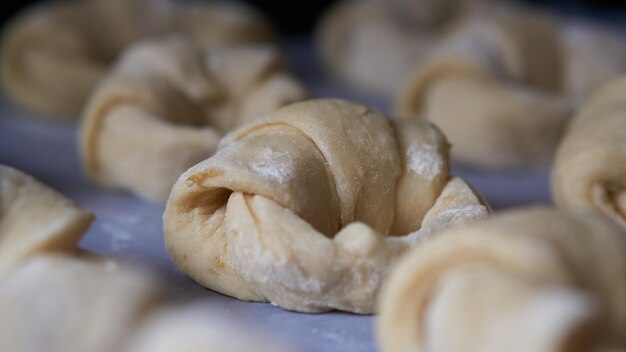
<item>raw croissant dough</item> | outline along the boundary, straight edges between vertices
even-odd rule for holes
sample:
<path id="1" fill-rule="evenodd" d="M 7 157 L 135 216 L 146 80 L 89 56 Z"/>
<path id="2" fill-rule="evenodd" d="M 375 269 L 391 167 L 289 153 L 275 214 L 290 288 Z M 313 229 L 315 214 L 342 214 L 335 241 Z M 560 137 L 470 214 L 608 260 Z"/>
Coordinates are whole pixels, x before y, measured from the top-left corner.
<path id="1" fill-rule="evenodd" d="M 166 247 L 178 268 L 206 287 L 243 300 L 268 301 L 287 309 L 308 312 L 317 312 L 336 309 L 360 313 L 373 313 L 376 294 L 389 266 L 406 248 L 416 245 L 434 230 L 486 217 L 489 210 L 479 195 L 460 179 L 450 177 L 446 141 L 436 128 L 425 121 L 389 120 L 379 113 L 364 106 L 338 100 L 314 100 L 286 106 L 270 114 L 268 118 L 244 126 L 224 138 L 217 153 L 184 173 L 174 185 L 164 216 L 164 231 Z"/>
<path id="2" fill-rule="evenodd" d="M 465 163 L 490 168 L 507 168 L 543 164 L 549 161 L 567 118 L 575 105 L 575 99 L 559 94 L 563 61 L 557 24 L 551 17 L 525 13 L 521 14 L 503 14 L 490 20 L 469 19 L 458 25 L 458 29 L 437 47 L 430 58 L 416 70 L 413 76 L 399 93 L 395 110 L 400 116 L 421 116 L 439 125 L 455 147 L 454 157 Z M 542 60 L 535 59 L 540 51 Z"/>
<path id="3" fill-rule="evenodd" d="M 0 164 L 0 276 L 12 270 L 28 258 L 36 254 L 50 251 L 65 252 L 71 252 L 77 250 L 77 244 L 93 219 L 93 215 L 80 209 L 72 202 L 60 194 L 26 174 L 12 168 Z"/>
<path id="4" fill-rule="evenodd" d="M 51 117 L 76 117 L 93 88 L 119 53 L 132 43 L 143 38 L 172 33 L 180 33 L 198 45 L 205 47 L 238 45 L 271 40 L 272 32 L 267 22 L 249 7 L 233 2 L 187 2 L 168 0 L 85 0 L 81 1 L 56 1 L 31 8 L 10 23 L 3 38 L 2 57 L 2 73 L 4 89 L 16 103 L 28 109 L 43 113 Z"/>
<path id="5" fill-rule="evenodd" d="M 358 87 L 395 97 L 395 114 L 405 117 L 421 117 L 432 121 L 440 127 L 455 147 L 451 157 L 467 164 L 487 168 L 515 168 L 546 164 L 550 161 L 567 119 L 583 98 L 604 81 L 626 71 L 626 45 L 619 32 L 597 24 L 584 22 L 578 19 L 562 20 L 548 13 L 504 1 L 472 1 L 454 0 L 440 1 L 371 0 L 367 1 L 344 1 L 329 11 L 319 26 L 318 44 L 322 58 L 333 74 Z"/>
<path id="6" fill-rule="evenodd" d="M 78 242 L 93 219 L 92 215 L 78 208 L 70 200 L 31 177 L 10 167 L 0 165 L 0 313 L 0 351 L 13 351 L 86 352 L 115 351 L 122 335 L 126 333 L 131 322 L 151 301 L 155 287 L 144 274 L 121 268 L 109 261 L 89 258 L 78 253 Z"/>
<path id="7" fill-rule="evenodd" d="M 569 125 L 566 133 L 558 148 L 551 174 L 551 188 L 554 201 L 558 206 L 600 213 L 611 218 L 626 229 L 626 78 L 621 78 L 600 89 L 581 109 Z"/>
<path id="8" fill-rule="evenodd" d="M 488 220 L 439 233 L 434 239 L 407 254 L 395 268 L 381 295 L 378 335 L 382 351 L 448 351 L 485 352 L 617 351 L 626 349 L 626 233 L 603 218 L 590 214 L 571 213 L 543 207 L 531 207 L 497 215 Z"/>
<path id="9" fill-rule="evenodd" d="M 417 65 L 414 73 L 397 95 L 395 113 L 402 116 L 419 116 L 432 121 L 440 127 L 455 147 L 453 157 L 468 164 L 489 168 L 511 168 L 546 164 L 550 161 L 568 118 L 583 97 L 604 80 L 626 69 L 626 46 L 617 36 L 609 31 L 574 22 L 564 25 L 549 15 L 523 10 L 514 13 L 504 11 L 489 19 L 470 18 L 460 22 L 455 30 L 435 48 L 425 62 Z M 597 60 L 598 53 L 607 51 L 607 55 Z"/>
<path id="10" fill-rule="evenodd" d="M 107 352 L 120 351 L 124 340 L 158 299 L 156 281 L 144 272 L 118 265 L 108 260 L 90 261 L 67 257 L 45 255 L 31 259 L 6 278 L 0 281 L 0 347 L 1 351 L 94 352 Z"/>
<path id="11" fill-rule="evenodd" d="M 256 117 L 291 102 L 304 99 L 307 94 L 303 87 L 287 73 L 274 47 L 262 46 L 202 50 L 180 37 L 167 38 L 137 43 L 129 48 L 95 91 L 89 101 L 83 117 L 80 135 L 83 165 L 88 175 L 97 182 L 109 187 L 127 189 L 151 200 L 165 201 L 177 177 L 188 168 L 213 154 L 222 134 Z"/>
<path id="12" fill-rule="evenodd" d="M 215 344 L 220 352 L 228 342 L 230 349 L 276 351 L 276 347 L 261 338 L 211 318 L 188 314 L 182 309 L 160 310 L 164 297 L 161 283 L 150 272 L 127 265 L 123 265 L 77 250 L 77 243 L 94 217 L 76 207 L 71 201 L 29 176 L 9 167 L 0 164 L 0 351 L 25 352 L 145 352 L 170 351 L 208 351 Z M 211 342 L 209 346 L 196 343 Z M 219 339 L 228 338 L 227 343 Z"/>
<path id="13" fill-rule="evenodd" d="M 319 51 L 324 63 L 334 75 L 359 88 L 388 96 L 393 95 L 401 86 L 413 69 L 425 60 L 440 41 L 444 40 L 459 20 L 466 18 L 474 18 L 481 21 L 492 17 L 503 11 L 512 11 L 513 6 L 507 1 L 471 0 L 345 0 L 330 9 L 318 25 L 316 36 Z"/>
<path id="14" fill-rule="evenodd" d="M 316 31 L 317 45 L 324 63 L 334 75 L 354 85 L 377 93 L 389 95 L 395 91 L 399 81 L 402 81 L 413 66 L 437 40 L 438 25 L 430 23 L 430 11 L 441 12 L 441 16 L 445 18 L 448 1 L 420 1 L 424 6 L 416 6 L 418 2 L 414 2 L 407 8 L 424 11 L 424 15 L 416 15 L 422 21 L 412 25 L 395 18 L 396 12 L 384 1 L 373 1 L 347 0 L 335 5 L 323 18 Z M 398 5 L 401 1 L 389 1 Z"/>

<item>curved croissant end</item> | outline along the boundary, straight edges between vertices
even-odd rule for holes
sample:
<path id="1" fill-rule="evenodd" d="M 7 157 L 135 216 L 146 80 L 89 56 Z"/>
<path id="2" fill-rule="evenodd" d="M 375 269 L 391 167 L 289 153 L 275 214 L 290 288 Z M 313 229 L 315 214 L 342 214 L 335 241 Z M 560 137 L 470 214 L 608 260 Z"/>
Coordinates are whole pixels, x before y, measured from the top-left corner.
<path id="1" fill-rule="evenodd" d="M 271 29 L 264 19 L 251 9 L 241 4 L 199 3 L 184 4 L 168 0 L 86 0 L 78 2 L 51 2 L 28 10 L 10 23 L 3 37 L 1 68 L 4 88 L 11 98 L 24 107 L 54 117 L 74 118 L 78 115 L 91 91 L 120 52 L 133 42 L 152 36 L 174 33 L 183 35 L 202 47 L 238 45 L 270 40 L 273 36 Z"/>
<path id="2" fill-rule="evenodd" d="M 177 177 L 191 166 L 213 154 L 222 133 L 282 105 L 305 98 L 307 93 L 285 70 L 276 51 L 272 47 L 225 48 L 206 51 L 179 37 L 169 37 L 164 39 L 141 42 L 130 47 L 92 95 L 85 110 L 80 133 L 82 158 L 86 172 L 95 181 L 108 187 L 128 189 L 146 198 L 157 201 L 165 201 Z"/>
<path id="3" fill-rule="evenodd" d="M 559 145 L 552 170 L 551 186 L 554 202 L 561 207 L 584 210 L 604 214 L 626 229 L 626 79 L 622 78 L 609 84 L 597 92 L 581 109 L 571 122 L 563 139 Z"/>
<path id="4" fill-rule="evenodd" d="M 626 233 L 601 217 L 567 212 L 541 207 L 532 207 L 495 216 L 488 220 L 441 232 L 432 241 L 411 251 L 397 265 L 382 290 L 378 326 L 378 337 L 383 351 L 468 351 L 600 351 L 626 347 L 626 283 L 623 276 L 626 271 Z"/>
<path id="5" fill-rule="evenodd" d="M 389 120 L 377 112 L 366 107 L 339 100 L 315 100 L 290 105 L 271 113 L 268 118 L 247 125 L 224 137 L 218 153 L 184 173 L 176 183 L 169 198 L 164 216 L 164 235 L 167 249 L 179 269 L 206 287 L 244 300 L 269 301 L 286 309 L 309 312 L 337 309 L 361 313 L 373 313 L 376 294 L 389 266 L 407 248 L 415 245 L 437 229 L 486 217 L 490 211 L 480 196 L 461 180 L 448 177 L 447 142 L 435 127 L 424 121 Z"/>
<path id="6" fill-rule="evenodd" d="M 4 165 L 0 165 L 0 275 L 15 267 L 29 257 L 37 253 L 52 251 L 73 251 L 77 249 L 78 242 L 93 220 L 93 215 L 80 209 L 72 201 L 31 177 L 19 171 Z"/>
<path id="7" fill-rule="evenodd" d="M 82 260 L 66 256 L 42 255 L 28 260 L 0 281 L 0 323 L 3 327 L 0 331 L 0 351 L 47 351 L 51 352 L 80 351 L 98 352 L 121 351 L 125 341 L 138 324 L 160 299 L 158 282 L 150 273 L 106 260 Z"/>
<path id="8" fill-rule="evenodd" d="M 417 69 L 397 96 L 395 110 L 397 115 L 422 117 L 437 124 L 454 145 L 453 157 L 463 162 L 489 168 L 508 168 L 545 163 L 549 161 L 567 117 L 574 105 L 574 100 L 557 94 L 561 79 L 558 73 L 562 58 L 559 51 L 557 27 L 552 19 L 528 14 L 516 16 L 508 14 L 490 20 L 469 18 L 461 22 L 456 30 L 435 49 L 429 59 Z M 535 61 L 536 52 L 542 52 L 545 60 Z"/>

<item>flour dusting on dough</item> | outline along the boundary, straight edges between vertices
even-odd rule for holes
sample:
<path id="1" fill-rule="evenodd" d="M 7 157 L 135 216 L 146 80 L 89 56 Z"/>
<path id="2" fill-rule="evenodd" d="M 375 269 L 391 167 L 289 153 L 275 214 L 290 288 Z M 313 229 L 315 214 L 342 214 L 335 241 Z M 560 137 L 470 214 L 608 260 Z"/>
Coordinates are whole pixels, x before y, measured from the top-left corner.
<path id="1" fill-rule="evenodd" d="M 284 151 L 279 151 L 266 147 L 261 151 L 262 157 L 260 161 L 256 161 L 251 164 L 251 169 L 263 177 L 275 180 L 281 183 L 286 182 L 292 178 L 294 173 L 293 166 L 289 156 L 289 153 Z"/>
<path id="2" fill-rule="evenodd" d="M 407 163 L 410 170 L 431 180 L 438 176 L 442 171 L 444 163 L 440 154 L 436 147 L 430 144 L 412 144 L 407 151 Z"/>

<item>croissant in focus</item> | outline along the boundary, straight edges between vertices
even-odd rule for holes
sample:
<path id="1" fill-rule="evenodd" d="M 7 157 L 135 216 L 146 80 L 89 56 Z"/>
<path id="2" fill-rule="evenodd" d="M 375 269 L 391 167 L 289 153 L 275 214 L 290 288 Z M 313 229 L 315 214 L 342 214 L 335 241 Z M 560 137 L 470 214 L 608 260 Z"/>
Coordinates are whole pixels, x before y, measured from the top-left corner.
<path id="1" fill-rule="evenodd" d="M 80 143 L 84 168 L 90 178 L 105 186 L 130 190 L 146 198 L 164 202 L 178 176 L 188 168 L 212 155 L 222 134 L 263 114 L 288 103 L 304 99 L 308 93 L 286 70 L 276 49 L 269 46 L 254 46 L 203 50 L 181 37 L 166 38 L 140 42 L 132 46 L 122 55 L 113 69 L 108 73 L 90 98 L 84 113 L 80 133 Z"/>
<path id="2" fill-rule="evenodd" d="M 19 105 L 50 117 L 76 117 L 93 88 L 105 73 L 108 67 L 128 45 L 143 38 L 175 33 L 182 35 L 202 47 L 230 46 L 269 41 L 273 36 L 270 26 L 260 15 L 243 4 L 232 2 L 188 2 L 168 0 L 87 0 L 83 1 L 55 1 L 31 8 L 10 23 L 3 36 L 1 67 L 4 87 L 9 96 Z"/>
<path id="3" fill-rule="evenodd" d="M 606 219 L 592 214 L 569 212 L 542 207 L 530 207 L 497 215 L 488 220 L 441 232 L 432 240 L 408 253 L 395 268 L 381 295 L 378 334 L 382 351 L 468 351 L 492 352 L 581 351 L 623 351 L 626 347 L 626 233 Z"/>
<path id="4" fill-rule="evenodd" d="M 461 180 L 449 176 L 448 145 L 443 135 L 431 124 L 418 120 L 390 120 L 368 107 L 338 100 L 313 100 L 287 106 L 269 114 L 267 118 L 246 125 L 226 136 L 215 155 L 186 171 L 174 185 L 164 213 L 164 232 L 166 247 L 176 266 L 205 287 L 243 300 L 269 301 L 286 309 L 307 312 L 318 312 L 336 309 L 360 313 L 373 313 L 376 294 L 389 266 L 407 248 L 417 245 L 434 230 L 487 217 L 489 209 L 480 196 Z"/>
<path id="5" fill-rule="evenodd" d="M 551 176 L 551 188 L 554 201 L 557 206 L 600 213 L 612 219 L 626 229 L 626 78 L 622 78 L 607 85 L 594 94 L 580 110 L 569 125 L 566 133 L 557 150 Z"/>

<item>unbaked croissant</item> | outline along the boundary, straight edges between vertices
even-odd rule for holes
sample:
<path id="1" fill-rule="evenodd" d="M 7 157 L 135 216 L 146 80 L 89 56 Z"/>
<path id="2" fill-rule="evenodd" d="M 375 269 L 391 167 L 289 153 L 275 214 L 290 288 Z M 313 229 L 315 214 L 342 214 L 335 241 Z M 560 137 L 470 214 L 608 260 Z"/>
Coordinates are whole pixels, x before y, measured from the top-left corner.
<path id="1" fill-rule="evenodd" d="M 93 215 L 77 207 L 72 201 L 31 177 L 15 169 L 0 164 L 0 276 L 14 269 L 29 257 L 46 252 L 71 252 L 77 249 L 78 242 L 93 220 Z"/>
<path id="2" fill-rule="evenodd" d="M 109 187 L 127 189 L 151 200 L 164 201 L 177 177 L 188 168 L 212 155 L 222 134 L 258 116 L 291 102 L 304 99 L 307 94 L 303 87 L 286 71 L 274 47 L 262 46 L 202 50 L 180 36 L 141 42 L 130 47 L 94 92 L 85 109 L 80 134 L 82 158 L 85 171 L 94 181 Z"/>
<path id="3" fill-rule="evenodd" d="M 607 85 L 594 94 L 580 110 L 569 125 L 566 133 L 557 150 L 551 176 L 551 188 L 554 201 L 558 206 L 600 213 L 609 217 L 626 229 L 626 78 L 622 78 Z"/>
<path id="4" fill-rule="evenodd" d="M 454 31 L 432 50 L 428 59 L 416 63 L 414 72 L 396 96 L 395 113 L 402 116 L 418 116 L 432 121 L 438 125 L 456 147 L 452 157 L 467 164 L 488 168 L 515 168 L 546 164 L 550 161 L 568 118 L 583 98 L 600 82 L 626 69 L 626 45 L 610 30 L 573 21 L 565 24 L 548 14 L 526 9 L 515 11 L 501 9 L 490 18 L 470 17 L 460 20 Z"/>
<path id="5" fill-rule="evenodd" d="M 418 59 L 424 56 L 437 39 L 437 26 L 431 23 L 429 14 L 418 16 L 423 17 L 424 25 L 407 23 L 398 19 L 397 14 L 385 1 L 373 1 L 348 0 L 341 2 L 329 10 L 318 26 L 316 36 L 317 44 L 322 60 L 332 74 L 360 88 L 387 95 L 392 94 Z M 442 5 L 447 1 L 425 1 L 434 6 L 416 7 L 420 9 L 445 13 L 446 6 Z"/>
<path id="6" fill-rule="evenodd" d="M 232 2 L 187 2 L 167 0 L 85 0 L 81 1 L 55 1 L 29 9 L 9 24 L 3 39 L 1 67 L 4 89 L 15 102 L 24 107 L 54 117 L 76 117 L 93 88 L 119 53 L 132 43 L 143 38 L 172 33 L 182 34 L 197 44 L 206 47 L 239 45 L 271 40 L 272 32 L 265 20 L 247 6 Z"/>
<path id="7" fill-rule="evenodd" d="M 316 31 L 316 39 L 319 52 L 323 62 L 333 75 L 358 88 L 391 97 L 402 88 L 402 84 L 415 68 L 424 62 L 441 41 L 445 39 L 460 19 L 471 18 L 480 21 L 493 17 L 504 11 L 516 11 L 509 1 L 470 0 L 345 0 L 330 9 L 320 22 Z"/>
<path id="8" fill-rule="evenodd" d="M 407 254 L 394 269 L 381 294 L 378 335 L 382 351 L 476 352 L 495 352 L 618 351 L 626 349 L 626 233 L 610 222 L 596 215 L 561 211 L 544 207 L 530 207 L 497 215 L 488 220 L 441 232 L 430 241 Z"/>
<path id="9" fill-rule="evenodd" d="M 246 125 L 226 136 L 215 155 L 186 171 L 175 184 L 167 204 L 164 216 L 164 231 L 166 247 L 177 267 L 202 285 L 217 291 L 243 300 L 268 301 L 287 309 L 308 312 L 317 312 L 336 309 L 360 313 L 373 313 L 376 294 L 389 266 L 406 248 L 416 245 L 434 230 L 486 217 L 489 210 L 479 195 L 460 179 L 450 177 L 446 140 L 435 127 L 424 121 L 392 120 L 367 107 L 339 100 L 313 100 L 287 106 L 269 114 L 267 118 Z"/>
<path id="10" fill-rule="evenodd" d="M 80 209 L 68 199 L 28 175 L 9 167 L 0 165 L 0 324 L 0 351 L 107 352 L 118 350 L 122 339 L 136 320 L 156 298 L 156 282 L 143 272 L 139 272 L 103 259 L 95 259 L 79 253 L 78 242 L 93 219 L 93 215 Z"/>
<path id="11" fill-rule="evenodd" d="M 120 351 L 126 339 L 145 315 L 159 299 L 157 281 L 146 272 L 105 260 L 86 260 L 64 256 L 42 255 L 30 259 L 6 277 L 0 280 L 0 351 L 92 352 L 107 352 Z"/>
<path id="12" fill-rule="evenodd" d="M 426 63 L 418 67 L 397 98 L 395 110 L 400 116 L 419 116 L 435 122 L 450 139 L 451 143 L 456 146 L 453 157 L 465 163 L 490 168 L 507 168 L 543 164 L 549 161 L 567 118 L 575 105 L 575 99 L 561 94 L 561 69 L 563 61 L 558 24 L 550 17 L 537 14 L 510 14 L 506 13 L 487 20 L 469 19 L 460 24 L 454 34 L 443 41 Z M 541 53 L 541 60 L 537 60 L 537 53 Z"/>

